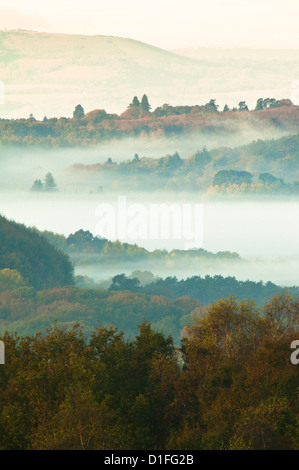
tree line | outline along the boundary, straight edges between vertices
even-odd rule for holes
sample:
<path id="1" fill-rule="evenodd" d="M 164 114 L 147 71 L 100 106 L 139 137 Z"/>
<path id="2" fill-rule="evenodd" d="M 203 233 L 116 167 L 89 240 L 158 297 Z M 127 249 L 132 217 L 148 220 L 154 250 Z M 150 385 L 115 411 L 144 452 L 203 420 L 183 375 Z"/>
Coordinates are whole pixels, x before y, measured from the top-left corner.
<path id="1" fill-rule="evenodd" d="M 46 147 L 85 145 L 83 146 L 95 145 L 104 140 L 119 139 L 129 136 L 144 138 L 148 136 L 155 137 L 167 137 L 176 136 L 184 133 L 191 134 L 200 131 L 204 133 L 212 133 L 221 135 L 235 132 L 235 123 L 248 122 L 253 126 L 257 126 L 257 120 L 266 129 L 273 129 L 273 124 L 288 129 L 290 133 L 298 130 L 298 109 L 290 100 L 260 99 L 254 110 L 250 111 L 245 101 L 241 101 L 238 106 L 231 109 L 226 105 L 221 113 L 215 99 L 203 105 L 183 106 L 173 106 L 166 103 L 152 111 L 147 95 L 144 94 L 140 101 L 136 95 L 124 112 L 119 115 L 110 113 L 103 109 L 97 109 L 86 113 L 82 105 L 78 104 L 73 111 L 72 117 L 45 117 L 41 120 L 36 120 L 32 114 L 28 118 L 16 119 L 0 119 L 1 145 L 31 146 L 42 145 Z"/>
<path id="2" fill-rule="evenodd" d="M 240 300 L 247 299 L 255 299 L 255 302 L 260 306 L 277 293 L 281 293 L 284 289 L 271 282 L 263 283 L 262 281 L 256 282 L 248 280 L 244 281 L 240 281 L 231 276 L 225 277 L 218 275 L 212 276 L 208 275 L 204 276 L 194 276 L 179 280 L 176 276 L 171 277 L 154 279 L 144 285 L 141 284 L 145 274 L 152 274 L 138 271 L 128 277 L 124 274 L 120 274 L 113 277 L 109 290 L 114 291 L 127 291 L 144 293 L 156 296 L 161 295 L 171 299 L 176 299 L 186 297 L 197 300 L 203 305 L 207 305 L 221 299 L 233 295 Z M 299 295 L 299 288 L 295 286 L 287 290 L 294 295 Z"/>

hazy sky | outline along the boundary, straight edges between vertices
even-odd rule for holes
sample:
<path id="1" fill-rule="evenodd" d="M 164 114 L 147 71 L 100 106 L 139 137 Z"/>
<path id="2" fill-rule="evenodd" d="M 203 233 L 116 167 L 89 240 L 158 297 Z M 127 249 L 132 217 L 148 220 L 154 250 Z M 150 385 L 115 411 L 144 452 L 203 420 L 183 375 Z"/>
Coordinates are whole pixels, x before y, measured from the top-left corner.
<path id="1" fill-rule="evenodd" d="M 242 47 L 265 48 L 286 48 L 299 49 L 299 30 L 298 26 L 299 10 L 299 0 L 103 0 L 9 0 L 0 0 L 0 29 L 31 29 L 39 31 L 84 34 L 114 35 L 136 39 L 164 48 L 197 47 Z"/>

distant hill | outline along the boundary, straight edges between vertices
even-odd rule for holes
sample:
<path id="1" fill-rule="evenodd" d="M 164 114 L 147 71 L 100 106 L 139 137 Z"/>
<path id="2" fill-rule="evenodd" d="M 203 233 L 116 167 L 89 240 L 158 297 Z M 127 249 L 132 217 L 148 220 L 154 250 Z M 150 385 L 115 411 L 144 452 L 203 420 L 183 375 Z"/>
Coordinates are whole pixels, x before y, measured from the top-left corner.
<path id="1" fill-rule="evenodd" d="M 0 117 L 25 117 L 32 113 L 38 117 L 59 115 L 69 117 L 77 103 L 81 103 L 85 109 L 105 108 L 112 112 L 122 112 L 133 97 L 145 93 L 150 97 L 151 103 L 154 107 L 166 102 L 173 104 L 201 104 L 215 97 L 221 106 L 227 102 L 231 106 L 242 100 L 248 100 L 251 105 L 260 97 L 289 98 L 291 82 L 299 77 L 298 51 L 289 52 L 263 51 L 233 51 L 207 49 L 194 53 L 187 51 L 170 52 L 130 39 L 106 36 L 91 36 L 52 34 L 18 30 L 0 32 L 0 76 L 5 85 L 6 101 L 0 108 Z"/>
<path id="2" fill-rule="evenodd" d="M 192 59 L 204 61 L 212 64 L 217 62 L 218 64 L 222 65 L 226 62 L 233 64 L 252 66 L 253 64 L 258 62 L 264 69 L 271 64 L 271 72 L 277 74 L 281 65 L 289 63 L 294 64 L 299 61 L 299 49 L 288 50 L 262 49 L 236 48 L 200 48 L 186 48 L 171 50 L 172 53 L 184 56 Z M 282 75 L 284 72 L 282 69 L 281 71 Z"/>
<path id="3" fill-rule="evenodd" d="M 36 289 L 42 289 L 59 287 L 73 284 L 73 269 L 71 263 L 66 255 L 56 249 L 42 236 L 20 224 L 8 220 L 0 215 L 0 270 L 6 269 L 17 270 L 21 275 L 25 279 Z"/>

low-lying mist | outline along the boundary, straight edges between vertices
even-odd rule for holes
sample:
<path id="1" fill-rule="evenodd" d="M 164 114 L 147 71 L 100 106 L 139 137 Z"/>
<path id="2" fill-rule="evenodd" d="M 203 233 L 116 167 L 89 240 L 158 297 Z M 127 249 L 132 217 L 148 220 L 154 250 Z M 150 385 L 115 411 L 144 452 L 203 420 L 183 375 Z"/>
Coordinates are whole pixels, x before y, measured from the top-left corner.
<path id="1" fill-rule="evenodd" d="M 164 279 L 164 278 L 176 276 L 179 280 L 189 278 L 193 276 L 199 276 L 203 277 L 207 275 L 212 276 L 234 277 L 238 280 L 243 281 L 247 280 L 266 283 L 271 282 L 282 287 L 291 287 L 299 285 L 299 280 L 298 276 L 299 268 L 299 255 L 292 257 L 280 257 L 276 259 L 254 258 L 247 258 L 237 262 L 227 262 L 223 265 L 215 263 L 198 263 L 197 267 L 191 266 L 188 261 L 172 264 L 169 266 L 163 266 L 159 263 L 153 264 L 141 262 L 128 263 L 120 262 L 114 265 L 80 265 L 75 267 L 75 275 L 80 276 L 86 276 L 91 279 L 96 283 L 100 282 L 101 287 L 108 288 L 114 275 L 123 273 L 129 276 L 136 270 L 145 271 L 150 271 L 153 275 Z"/>
<path id="2" fill-rule="evenodd" d="M 80 163 L 85 165 L 104 162 L 109 158 L 116 162 L 122 162 L 133 158 L 134 154 L 155 158 L 178 151 L 183 159 L 205 146 L 211 149 L 221 145 L 232 146 L 243 144 L 259 137 L 265 138 L 265 132 L 243 126 L 242 130 L 237 134 L 220 136 L 209 134 L 179 138 L 151 140 L 130 139 L 107 143 L 93 148 L 23 149 L 1 147 L 0 156 L 0 213 L 9 218 L 27 225 L 67 235 L 81 229 L 88 230 L 93 234 L 105 237 L 106 233 L 97 233 L 98 219 L 96 211 L 100 204 L 109 204 L 117 214 L 118 196 L 126 195 L 107 178 L 104 193 L 97 193 L 97 177 L 84 183 L 84 175 L 74 183 L 67 170 L 72 164 Z M 234 200 L 203 200 L 197 191 L 189 194 L 178 192 L 174 187 L 173 191 L 127 193 L 127 204 L 141 204 L 147 212 L 151 203 L 178 204 L 202 204 L 203 210 L 202 228 L 203 232 L 202 248 L 211 252 L 226 251 L 237 252 L 245 261 L 224 266 L 190 266 L 186 263 L 170 265 L 166 267 L 141 265 L 137 262 L 131 266 L 125 264 L 98 266 L 91 265 L 77 266 L 76 273 L 85 274 L 96 280 L 103 280 L 121 272 L 129 274 L 134 269 L 149 269 L 155 274 L 161 276 L 175 275 L 180 278 L 193 275 L 218 274 L 235 276 L 239 279 L 246 279 L 270 281 L 283 285 L 291 285 L 298 284 L 299 260 L 298 236 L 299 228 L 299 201 L 295 198 L 264 198 L 257 196 L 255 200 L 244 197 L 242 201 Z M 139 244 L 151 251 L 158 249 L 184 249 L 185 239 L 135 239 L 125 236 L 120 241 Z M 49 170 L 53 174 L 59 190 L 54 193 L 37 193 L 29 191 L 34 179 L 42 179 Z"/>
<path id="3" fill-rule="evenodd" d="M 200 132 L 196 134 L 158 138 L 130 138 L 108 142 L 92 147 L 57 148 L 17 147 L 1 147 L 0 152 L 0 191 L 5 190 L 29 190 L 35 179 L 43 179 L 46 173 L 52 172 L 61 192 L 88 191 L 92 189 L 89 182 L 85 184 L 83 179 L 82 184 L 75 183 L 66 170 L 71 166 L 77 164 L 89 165 L 99 163 L 104 163 L 109 158 L 118 163 L 132 159 L 136 153 L 141 157 L 158 158 L 178 152 L 183 159 L 206 147 L 209 151 L 219 147 L 235 147 L 246 144 L 258 139 L 279 138 L 289 133 L 274 126 L 267 129 L 261 128 L 258 123 L 252 124 L 232 122 L 233 132 L 220 134 L 209 132 Z"/>

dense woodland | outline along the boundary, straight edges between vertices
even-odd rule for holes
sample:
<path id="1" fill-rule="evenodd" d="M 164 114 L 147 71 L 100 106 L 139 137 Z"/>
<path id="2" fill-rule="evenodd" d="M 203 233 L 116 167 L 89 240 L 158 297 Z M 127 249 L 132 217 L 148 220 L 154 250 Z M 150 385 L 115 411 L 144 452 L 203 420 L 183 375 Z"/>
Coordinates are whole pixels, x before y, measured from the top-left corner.
<path id="1" fill-rule="evenodd" d="M 67 237 L 47 232 L 43 234 L 2 218 L 1 223 L 0 314 L 0 331 L 16 331 L 20 334 L 33 334 L 39 331 L 45 332 L 53 323 L 66 326 L 79 322 L 84 330 L 84 334 L 90 335 L 96 325 L 116 325 L 129 338 L 137 334 L 137 325 L 145 320 L 150 321 L 153 327 L 173 336 L 175 342 L 178 342 L 183 328 L 202 312 L 208 304 L 233 295 L 240 300 L 253 298 L 259 307 L 277 293 L 283 293 L 281 287 L 269 282 L 238 281 L 234 277 L 210 276 L 195 276 L 180 280 L 175 277 L 162 279 L 145 270 L 133 272 L 130 276 L 118 273 L 117 268 L 123 255 L 124 262 L 137 260 L 145 265 L 147 258 L 153 256 L 156 263 L 161 264 L 164 258 L 171 257 L 168 252 L 158 251 L 154 254 L 137 246 L 112 242 L 92 236 L 90 232 L 81 230 Z M 93 258 L 103 270 L 113 261 L 113 256 L 119 262 L 115 264 L 115 276 L 109 281 L 97 283 L 85 276 L 77 276 L 73 279 L 73 266 L 70 261 L 90 263 Z M 240 262 L 238 255 L 233 253 L 213 253 L 189 250 L 179 252 L 183 259 L 191 260 L 194 255 L 198 264 L 233 261 Z M 299 295 L 298 287 L 289 288 L 289 294 Z"/>
<path id="2" fill-rule="evenodd" d="M 284 290 L 270 281 L 266 283 L 249 281 L 239 281 L 233 277 L 224 277 L 220 275 L 212 276 L 207 275 L 203 277 L 199 276 L 193 276 L 186 279 L 182 279 L 178 280 L 175 276 L 163 279 L 159 278 L 148 281 L 144 284 L 144 280 L 149 277 L 154 277 L 151 273 L 137 271 L 128 277 L 123 274 L 114 276 L 110 285 L 109 289 L 122 291 L 127 290 L 133 292 L 141 292 L 156 296 L 161 295 L 170 299 L 175 299 L 187 297 L 200 301 L 203 305 L 207 305 L 223 298 L 227 298 L 232 294 L 240 300 L 247 299 L 254 299 L 259 307 L 277 293 Z M 299 296 L 299 288 L 293 287 L 288 289 L 289 292 Z"/>
<path id="3" fill-rule="evenodd" d="M 218 276 L 202 278 L 198 276 L 179 281 L 174 278 L 160 279 L 142 287 L 138 278 L 127 278 L 123 275 L 115 275 L 109 289 L 76 287 L 63 287 L 49 290 L 37 290 L 31 285 L 15 270 L 3 269 L 0 273 L 0 331 L 16 331 L 20 334 L 34 334 L 39 331 L 44 333 L 53 324 L 70 327 L 75 323 L 80 323 L 86 335 L 90 335 L 94 327 L 100 325 L 105 326 L 114 325 L 123 331 L 128 339 L 137 334 L 137 325 L 145 320 L 150 321 L 153 327 L 173 336 L 174 341 L 178 343 L 183 328 L 204 311 L 207 305 L 220 299 L 228 297 L 233 294 L 239 299 L 256 299 L 256 303 L 261 306 L 274 295 L 284 291 L 273 283 L 262 284 L 248 281 L 244 282 L 238 281 L 234 278 L 225 278 Z M 288 290 L 295 295 L 299 295 L 299 288 L 293 288 Z M 82 279 L 78 279 L 78 285 L 85 285 Z"/>
<path id="4" fill-rule="evenodd" d="M 299 300 L 282 293 L 258 311 L 252 303 L 238 302 L 232 298 L 213 305 L 186 329 L 180 350 L 174 346 L 172 338 L 153 330 L 149 324 L 142 323 L 135 338 L 127 341 L 122 332 L 112 327 L 95 329 L 89 341 L 77 326 L 67 330 L 53 327 L 45 337 L 39 334 L 24 338 L 6 333 L 1 337 L 6 346 L 7 365 L 0 368 L 0 435 L 1 449 L 160 449 L 174 450 L 213 449 L 243 450 L 252 449 L 299 449 L 298 433 L 299 415 L 299 368 L 290 361 L 292 341 L 299 338 L 296 332 L 299 310 Z"/>
<path id="5" fill-rule="evenodd" d="M 22 277 L 15 271 L 3 270 L 0 273 L 1 286 L 0 303 L 0 327 L 1 331 L 17 332 L 22 335 L 33 334 L 40 331 L 44 334 L 47 328 L 54 324 L 69 327 L 78 322 L 82 325 L 85 334 L 90 335 L 94 328 L 100 325 L 106 326 L 114 325 L 123 330 L 127 338 L 133 337 L 137 332 L 137 325 L 145 320 L 150 321 L 154 327 L 174 335 L 175 341 L 179 340 L 181 330 L 202 307 L 200 302 L 187 298 L 170 300 L 160 295 L 149 295 L 127 291 L 123 292 L 116 292 L 100 289 L 60 288 L 38 291 L 26 283 Z"/>

